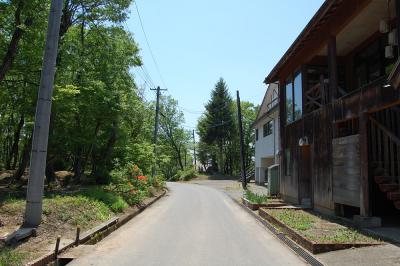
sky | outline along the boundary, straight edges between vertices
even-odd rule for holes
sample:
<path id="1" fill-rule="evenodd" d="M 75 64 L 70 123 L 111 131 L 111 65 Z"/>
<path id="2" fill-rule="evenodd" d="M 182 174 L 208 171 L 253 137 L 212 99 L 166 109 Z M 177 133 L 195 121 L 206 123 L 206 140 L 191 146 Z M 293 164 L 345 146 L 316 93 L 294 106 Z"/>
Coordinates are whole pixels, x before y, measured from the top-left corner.
<path id="1" fill-rule="evenodd" d="M 240 0 L 204 0 L 200 1 L 180 0 L 136 0 L 137 5 L 150 48 L 147 46 L 145 35 L 142 30 L 135 5 L 130 6 L 130 17 L 126 24 L 127 29 L 132 32 L 136 41 L 141 49 L 140 53 L 144 64 L 144 71 L 140 68 L 132 69 L 136 82 L 142 87 L 147 79 L 145 94 L 146 100 L 153 100 L 156 94 L 149 89 L 154 85 L 168 90 L 162 93 L 171 96 L 178 101 L 181 110 L 185 115 L 185 124 L 188 129 L 195 128 L 199 117 L 204 110 L 204 105 L 209 101 L 211 91 L 220 77 L 224 78 L 233 98 L 239 89 L 241 99 L 260 105 L 267 87 L 263 82 L 265 78 L 303 29 L 321 5 L 323 0 L 255 0 L 248 1 Z M 148 84 L 149 79 L 146 75 L 150 76 L 153 84 Z M 154 54 L 155 64 L 151 55 Z"/>

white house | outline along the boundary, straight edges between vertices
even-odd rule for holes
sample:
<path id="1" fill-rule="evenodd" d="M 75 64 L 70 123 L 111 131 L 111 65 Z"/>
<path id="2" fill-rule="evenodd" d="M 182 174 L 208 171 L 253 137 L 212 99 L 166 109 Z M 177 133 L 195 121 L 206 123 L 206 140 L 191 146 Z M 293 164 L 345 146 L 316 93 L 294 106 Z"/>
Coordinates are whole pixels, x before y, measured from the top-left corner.
<path id="1" fill-rule="evenodd" d="M 278 164 L 279 138 L 279 90 L 277 84 L 270 84 L 267 90 L 257 116 L 256 120 L 253 124 L 253 128 L 255 132 L 256 139 L 255 144 L 255 181 L 259 184 L 264 184 L 266 181 L 268 167 L 275 164 Z"/>

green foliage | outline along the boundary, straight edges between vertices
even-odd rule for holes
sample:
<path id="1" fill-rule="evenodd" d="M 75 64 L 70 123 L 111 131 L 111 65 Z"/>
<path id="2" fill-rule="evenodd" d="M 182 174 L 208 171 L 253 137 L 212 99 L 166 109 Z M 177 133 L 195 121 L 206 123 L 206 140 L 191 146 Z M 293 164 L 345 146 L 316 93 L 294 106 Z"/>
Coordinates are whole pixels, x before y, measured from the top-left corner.
<path id="1" fill-rule="evenodd" d="M 80 195 L 78 196 L 56 196 L 53 198 L 45 198 L 43 206 L 43 214 L 49 216 L 55 214 L 56 220 L 60 221 L 74 225 L 88 226 L 98 221 L 105 221 L 111 217 L 111 212 L 106 204 L 102 202 L 96 200 L 92 200 L 87 197 Z"/>
<path id="2" fill-rule="evenodd" d="M 94 187 L 86 190 L 82 193 L 82 195 L 91 199 L 96 200 L 102 202 L 108 206 L 114 213 L 119 213 L 124 211 L 128 206 L 128 205 L 122 197 L 114 194 L 105 190 L 104 188 L 100 187 Z"/>
<path id="3" fill-rule="evenodd" d="M 244 197 L 248 200 L 253 203 L 260 204 L 266 204 L 268 201 L 268 199 L 266 195 L 260 194 L 255 193 L 248 189 L 244 191 Z"/>
<path id="4" fill-rule="evenodd" d="M 303 231 L 310 229 L 317 220 L 317 217 L 314 217 L 302 211 L 292 210 L 278 210 L 280 211 L 271 210 L 271 214 L 288 226 L 296 230 Z"/>
<path id="5" fill-rule="evenodd" d="M 145 176 L 143 176 L 141 169 L 136 165 L 132 163 L 127 163 L 126 165 L 115 170 L 111 173 L 112 177 L 112 183 L 105 187 L 106 191 L 109 191 L 121 197 L 130 205 L 135 205 L 141 203 L 144 199 L 150 195 L 149 190 L 151 185 L 151 181 Z"/>
<path id="6" fill-rule="evenodd" d="M 197 177 L 198 175 L 198 174 L 194 168 L 189 168 L 182 170 L 178 170 L 176 174 L 169 180 L 171 181 L 188 181 Z"/>
<path id="7" fill-rule="evenodd" d="M 24 256 L 20 253 L 14 250 L 12 250 L 8 248 L 3 248 L 5 249 L 0 250 L 0 266 L 18 266 L 23 265 L 22 263 Z"/>
<path id="8" fill-rule="evenodd" d="M 237 114 L 237 105 L 230 95 L 225 81 L 221 78 L 217 83 L 211 94 L 211 98 L 206 107 L 206 113 L 198 120 L 198 131 L 200 138 L 200 142 L 198 148 L 198 154 L 199 160 L 206 168 L 211 167 L 213 171 L 218 171 L 223 174 L 235 175 L 240 172 L 240 152 L 239 136 Z M 249 102 L 241 101 L 241 107 L 244 136 L 244 147 L 246 162 L 247 165 L 251 165 L 254 152 L 254 132 L 251 127 L 252 122 L 255 120 L 258 108 Z"/>

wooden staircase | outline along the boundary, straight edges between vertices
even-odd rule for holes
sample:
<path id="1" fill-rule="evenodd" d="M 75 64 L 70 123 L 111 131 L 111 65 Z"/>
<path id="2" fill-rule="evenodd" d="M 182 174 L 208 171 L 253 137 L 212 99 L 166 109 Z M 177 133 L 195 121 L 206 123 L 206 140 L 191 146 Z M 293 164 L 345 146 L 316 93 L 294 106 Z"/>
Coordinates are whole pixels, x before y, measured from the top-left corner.
<path id="1" fill-rule="evenodd" d="M 374 169 L 374 180 L 378 185 L 381 192 L 386 194 L 386 198 L 390 201 L 392 201 L 396 209 L 400 210 L 400 130 L 400 113 L 397 106 L 370 115 L 370 126 L 369 131 L 370 139 L 369 156 L 372 163 L 371 165 Z"/>

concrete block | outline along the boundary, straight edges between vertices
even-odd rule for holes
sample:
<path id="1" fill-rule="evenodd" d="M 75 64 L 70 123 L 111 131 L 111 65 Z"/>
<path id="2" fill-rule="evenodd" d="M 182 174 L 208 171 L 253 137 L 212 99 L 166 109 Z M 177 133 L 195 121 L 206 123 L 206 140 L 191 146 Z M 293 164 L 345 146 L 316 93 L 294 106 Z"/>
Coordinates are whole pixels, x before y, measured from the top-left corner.
<path id="1" fill-rule="evenodd" d="M 358 215 L 357 215 L 353 216 L 354 223 L 359 227 L 362 228 L 375 228 L 380 227 L 382 226 L 382 222 L 380 217 L 369 217 Z"/>

